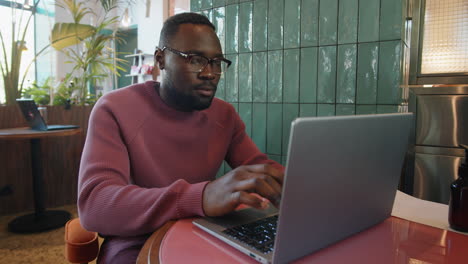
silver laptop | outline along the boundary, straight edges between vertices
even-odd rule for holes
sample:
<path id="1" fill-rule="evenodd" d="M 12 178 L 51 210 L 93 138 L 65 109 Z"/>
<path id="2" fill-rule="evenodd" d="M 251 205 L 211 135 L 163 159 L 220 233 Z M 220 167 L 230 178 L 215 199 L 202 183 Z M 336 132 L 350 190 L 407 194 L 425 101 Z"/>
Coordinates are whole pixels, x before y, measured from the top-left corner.
<path id="1" fill-rule="evenodd" d="M 390 216 L 407 148 L 413 118 L 412 114 L 383 114 L 381 115 L 368 115 L 304 118 L 299 118 L 293 121 L 289 143 L 288 156 L 282 195 L 282 199 L 279 211 L 271 206 L 267 210 L 244 209 L 222 217 L 196 219 L 193 224 L 262 263 L 286 263 L 302 257 L 371 227 L 381 222 Z M 267 241 L 272 235 L 276 237 L 272 241 Z"/>

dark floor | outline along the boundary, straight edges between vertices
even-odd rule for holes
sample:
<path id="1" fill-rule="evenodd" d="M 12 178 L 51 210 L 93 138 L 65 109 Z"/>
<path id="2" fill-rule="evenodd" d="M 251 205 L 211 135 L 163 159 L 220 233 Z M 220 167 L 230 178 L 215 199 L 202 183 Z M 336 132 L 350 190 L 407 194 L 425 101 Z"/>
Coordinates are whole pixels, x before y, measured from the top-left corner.
<path id="1" fill-rule="evenodd" d="M 31 264 L 53 263 L 55 264 L 68 263 L 64 256 L 64 227 L 46 232 L 31 234 L 15 234 L 7 231 L 7 226 L 10 221 L 16 217 L 27 213 L 29 212 L 24 213 L 4 216 L 0 216 L 0 264 L 14 264 L 18 263 Z M 52 209 L 65 210 L 71 213 L 73 217 L 77 217 L 77 212 L 76 205 L 63 206 L 63 207 L 54 208 Z"/>

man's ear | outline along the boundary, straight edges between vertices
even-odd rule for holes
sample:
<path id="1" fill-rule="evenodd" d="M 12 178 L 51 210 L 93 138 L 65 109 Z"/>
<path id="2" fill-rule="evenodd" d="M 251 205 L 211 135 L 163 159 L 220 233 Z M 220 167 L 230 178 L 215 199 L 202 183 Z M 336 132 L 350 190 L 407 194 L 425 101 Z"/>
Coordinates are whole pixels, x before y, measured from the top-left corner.
<path id="1" fill-rule="evenodd" d="M 155 62 L 159 68 L 160 70 L 164 69 L 164 64 L 165 66 L 163 52 L 162 53 L 161 49 L 157 49 L 154 54 L 154 58 Z"/>

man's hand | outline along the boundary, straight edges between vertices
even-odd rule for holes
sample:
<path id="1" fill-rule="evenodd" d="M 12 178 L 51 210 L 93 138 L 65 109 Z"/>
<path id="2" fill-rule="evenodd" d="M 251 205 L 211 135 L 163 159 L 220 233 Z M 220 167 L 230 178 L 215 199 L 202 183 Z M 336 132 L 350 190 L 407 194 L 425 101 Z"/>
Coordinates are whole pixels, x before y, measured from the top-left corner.
<path id="1" fill-rule="evenodd" d="M 281 193 L 284 173 L 270 165 L 266 164 L 258 164 L 238 167 L 225 175 L 208 184 L 205 189 L 203 195 L 203 207 L 204 211 L 207 216 L 218 216 L 223 215 L 232 211 L 240 204 L 245 204 L 252 207 L 260 209 L 265 208 L 267 204 L 267 199 L 273 203 L 278 208 L 281 197 Z"/>

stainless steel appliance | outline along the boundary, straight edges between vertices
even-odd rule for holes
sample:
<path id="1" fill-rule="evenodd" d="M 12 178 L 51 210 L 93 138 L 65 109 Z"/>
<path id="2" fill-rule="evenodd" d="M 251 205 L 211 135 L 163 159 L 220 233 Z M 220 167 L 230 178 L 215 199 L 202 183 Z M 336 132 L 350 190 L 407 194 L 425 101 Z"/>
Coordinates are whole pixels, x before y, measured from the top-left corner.
<path id="1" fill-rule="evenodd" d="M 464 151 L 459 145 L 468 143 L 468 85 L 426 85 L 409 87 L 409 111 L 415 113 L 416 117 L 413 154 L 414 164 L 414 170 L 411 179 L 411 186 L 408 188 L 413 196 L 423 199 L 448 204 L 450 192 L 449 186 L 457 177 L 458 168 L 464 156 Z"/>

